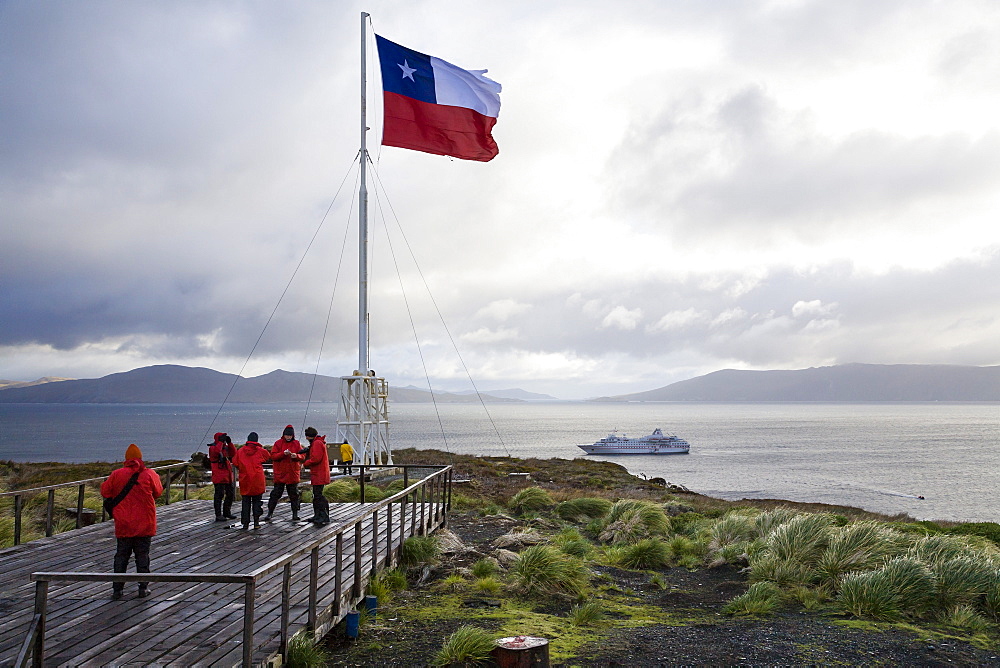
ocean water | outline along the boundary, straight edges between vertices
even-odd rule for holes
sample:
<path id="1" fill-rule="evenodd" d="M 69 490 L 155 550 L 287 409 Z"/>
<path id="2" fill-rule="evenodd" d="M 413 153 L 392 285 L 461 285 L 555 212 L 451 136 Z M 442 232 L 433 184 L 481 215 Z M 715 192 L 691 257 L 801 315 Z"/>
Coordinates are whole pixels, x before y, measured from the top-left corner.
<path id="1" fill-rule="evenodd" d="M 691 454 L 666 456 L 605 456 L 637 475 L 659 477 L 701 493 L 727 499 L 772 498 L 855 506 L 889 514 L 906 513 L 920 519 L 967 521 L 1000 521 L 1000 403 L 850 404 L 752 404 L 676 403 L 650 404 L 515 403 L 480 405 L 393 404 L 390 408 L 393 447 L 435 448 L 456 453 L 524 457 L 586 457 L 575 445 L 594 441 L 615 429 L 635 437 L 649 433 L 658 426 L 691 442 Z M 294 424 L 298 433 L 309 424 L 335 438 L 336 404 L 320 404 L 305 408 L 302 404 L 209 406 L 187 405 L 0 404 L 0 458 L 22 461 L 118 461 L 128 443 L 139 443 L 147 459 L 183 458 L 204 449 L 214 431 L 225 431 L 241 442 L 250 431 L 258 431 L 264 444 L 277 440 L 285 424 Z"/>

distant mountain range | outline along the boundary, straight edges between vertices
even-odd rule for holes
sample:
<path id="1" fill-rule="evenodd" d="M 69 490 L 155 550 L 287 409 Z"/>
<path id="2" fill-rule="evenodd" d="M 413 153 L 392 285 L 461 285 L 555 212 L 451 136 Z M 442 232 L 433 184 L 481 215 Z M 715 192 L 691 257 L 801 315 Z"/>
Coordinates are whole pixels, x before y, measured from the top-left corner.
<path id="1" fill-rule="evenodd" d="M 198 403 L 220 404 L 224 401 L 231 403 L 277 403 L 306 401 L 310 399 L 315 402 L 336 402 L 340 400 L 341 378 L 277 370 L 261 376 L 245 378 L 208 369 L 171 365 L 157 365 L 109 375 L 97 379 L 63 380 L 56 382 L 35 382 L 17 386 L 0 387 L 0 403 Z M 391 388 L 391 401 L 401 403 L 431 402 L 430 392 L 412 388 Z M 432 400 L 442 403 L 471 403 L 480 401 L 475 395 L 435 393 Z M 518 400 L 482 394 L 483 400 L 489 402 L 509 402 Z"/>
<path id="2" fill-rule="evenodd" d="M 780 402 L 813 401 L 819 402 L 1000 401 L 1000 367 L 994 366 L 848 364 L 798 370 L 722 370 L 649 391 L 590 399 L 597 402 L 647 402 L 670 401 L 714 402 Z M 245 378 L 208 369 L 161 364 L 94 379 L 76 380 L 45 378 L 30 382 L 0 381 L 0 403 L 223 403 L 276 403 L 306 401 L 312 392 L 312 402 L 339 402 L 341 378 L 278 370 L 261 376 Z M 482 391 L 484 402 L 558 401 L 552 396 L 515 389 Z M 411 387 L 390 387 L 392 403 L 423 403 L 432 401 L 430 392 Z M 442 403 L 475 403 L 480 400 L 473 392 L 435 392 L 432 400 Z"/>
<path id="3" fill-rule="evenodd" d="M 644 392 L 594 399 L 603 402 L 651 402 L 655 401 L 754 402 L 774 401 L 779 402 L 809 401 L 854 402 L 965 401 L 1000 401 L 1000 366 L 981 367 L 950 365 L 895 365 L 848 364 L 798 370 L 753 371 L 749 370 L 723 370 Z"/>

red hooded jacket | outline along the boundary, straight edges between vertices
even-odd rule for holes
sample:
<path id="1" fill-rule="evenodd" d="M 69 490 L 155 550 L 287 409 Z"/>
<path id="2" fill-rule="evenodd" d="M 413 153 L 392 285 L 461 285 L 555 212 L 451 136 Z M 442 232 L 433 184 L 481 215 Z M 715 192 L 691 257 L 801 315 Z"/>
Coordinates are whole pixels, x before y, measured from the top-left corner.
<path id="1" fill-rule="evenodd" d="M 121 492 L 134 474 L 140 472 L 137 482 L 124 498 L 120 501 L 113 511 L 116 538 L 147 537 L 153 536 L 157 533 L 156 500 L 164 491 L 158 474 L 146 468 L 141 459 L 129 459 L 124 462 L 124 466 L 112 472 L 108 478 L 101 484 L 101 493 L 104 498 L 113 498 Z"/>
<path id="2" fill-rule="evenodd" d="M 233 478 L 232 471 L 230 462 L 235 455 L 236 448 L 231 444 L 219 439 L 227 434 L 220 432 L 214 435 L 215 442 L 209 447 L 209 461 L 211 462 L 212 480 L 213 483 L 233 483 Z"/>
<path id="3" fill-rule="evenodd" d="M 271 458 L 274 464 L 274 479 L 275 483 L 292 484 L 299 483 L 301 479 L 300 473 L 301 463 L 306 456 L 298 454 L 301 449 L 299 441 L 294 439 L 287 443 L 282 436 L 275 442 L 271 451 Z"/>
<path id="4" fill-rule="evenodd" d="M 266 489 L 266 481 L 263 467 L 263 463 L 271 459 L 271 455 L 257 442 L 249 441 L 237 451 L 232 463 L 239 469 L 239 480 L 240 494 L 244 496 L 262 495 Z"/>
<path id="5" fill-rule="evenodd" d="M 312 485 L 322 485 L 329 484 L 331 479 L 329 460 L 327 446 L 325 442 L 325 436 L 317 436 L 312 441 L 310 446 L 308 459 L 305 461 L 304 466 L 310 469 L 310 481 Z"/>

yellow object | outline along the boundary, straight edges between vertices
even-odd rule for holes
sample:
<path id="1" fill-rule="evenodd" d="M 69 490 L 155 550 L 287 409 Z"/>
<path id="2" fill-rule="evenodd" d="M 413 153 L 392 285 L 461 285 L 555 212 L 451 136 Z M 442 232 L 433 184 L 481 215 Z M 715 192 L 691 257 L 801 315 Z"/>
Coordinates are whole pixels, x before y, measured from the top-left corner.
<path id="1" fill-rule="evenodd" d="M 349 461 L 353 460 L 354 454 L 353 448 L 350 444 L 345 442 L 340 445 L 340 457 L 341 461 Z"/>

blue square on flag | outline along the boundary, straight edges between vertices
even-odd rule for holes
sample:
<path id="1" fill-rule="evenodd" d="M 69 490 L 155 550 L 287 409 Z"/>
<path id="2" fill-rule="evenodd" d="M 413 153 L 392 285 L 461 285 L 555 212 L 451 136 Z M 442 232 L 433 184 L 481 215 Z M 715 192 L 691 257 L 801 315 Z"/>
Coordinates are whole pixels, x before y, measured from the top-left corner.
<path id="1" fill-rule="evenodd" d="M 436 104 L 435 84 L 433 72 L 429 56 L 407 48 L 376 35 L 384 91 L 398 94 L 432 104 Z"/>

